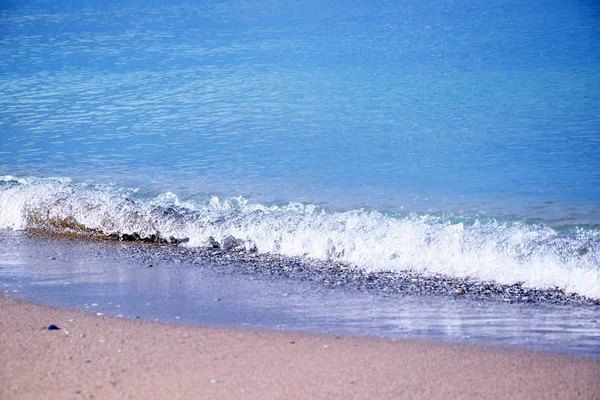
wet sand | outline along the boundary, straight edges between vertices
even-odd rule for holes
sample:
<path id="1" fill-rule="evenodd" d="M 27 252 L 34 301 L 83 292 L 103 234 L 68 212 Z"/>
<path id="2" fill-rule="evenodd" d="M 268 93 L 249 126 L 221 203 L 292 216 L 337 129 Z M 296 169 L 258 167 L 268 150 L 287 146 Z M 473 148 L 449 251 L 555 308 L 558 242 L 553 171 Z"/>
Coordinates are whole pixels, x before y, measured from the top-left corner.
<path id="1" fill-rule="evenodd" d="M 150 399 L 173 398 L 287 398 L 576 398 L 589 399 L 600 398 L 600 360 L 577 358 L 550 354 L 418 341 L 395 341 L 382 339 L 316 335 L 301 333 L 191 327 L 109 317 L 36 305 L 18 300 L 0 299 L 0 399 L 53 398 L 139 398 Z M 50 331 L 43 328 L 54 323 L 62 329 Z"/>
<path id="2" fill-rule="evenodd" d="M 491 298 L 479 299 L 469 292 L 461 295 L 406 295 L 394 289 L 394 276 L 390 277 L 391 286 L 378 279 L 345 276 L 334 267 L 314 270 L 305 265 L 299 267 L 293 258 L 270 263 L 263 258 L 240 253 L 214 252 L 171 246 L 158 246 L 135 242 L 97 241 L 78 236 L 42 235 L 0 230 L 0 285 L 4 293 L 44 305 L 133 317 L 188 325 L 301 331 L 322 334 L 365 335 L 398 339 L 410 339 L 449 342 L 600 357 L 600 308 L 596 305 L 561 305 L 538 303 L 508 303 Z M 304 272 L 289 272 L 298 269 Z"/>

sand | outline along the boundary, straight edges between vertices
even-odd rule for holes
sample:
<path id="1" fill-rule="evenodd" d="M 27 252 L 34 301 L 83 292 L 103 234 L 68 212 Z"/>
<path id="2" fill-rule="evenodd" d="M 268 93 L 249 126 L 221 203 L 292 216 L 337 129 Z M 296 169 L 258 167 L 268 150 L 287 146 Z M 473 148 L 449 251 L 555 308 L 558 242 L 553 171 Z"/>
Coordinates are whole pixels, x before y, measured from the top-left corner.
<path id="1" fill-rule="evenodd" d="M 560 355 L 418 341 L 396 341 L 373 338 L 313 335 L 303 333 L 193 327 L 111 317 L 41 306 L 18 300 L 0 299 L 0 399 L 76 399 L 80 398 L 113 399 L 129 398 L 134 399 L 274 399 L 355 398 L 360 399 L 413 398 L 561 398 L 600 399 L 600 360 L 568 357 Z M 62 329 L 50 331 L 43 328 L 54 323 Z"/>

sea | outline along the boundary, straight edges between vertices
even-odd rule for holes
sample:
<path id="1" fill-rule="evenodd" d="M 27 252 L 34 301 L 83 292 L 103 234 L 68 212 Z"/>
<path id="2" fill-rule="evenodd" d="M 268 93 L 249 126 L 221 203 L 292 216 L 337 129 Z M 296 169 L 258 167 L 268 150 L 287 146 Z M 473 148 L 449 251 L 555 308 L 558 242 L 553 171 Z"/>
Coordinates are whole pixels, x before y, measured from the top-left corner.
<path id="1" fill-rule="evenodd" d="M 378 0 L 87 1 L 4 0 L 0 6 L 0 283 L 5 294 L 44 303 L 191 324 L 259 327 L 411 338 L 474 342 L 600 356 L 600 7 L 595 0 L 484 1 Z M 369 280 L 383 274 L 389 282 L 410 273 L 410 282 L 440 282 L 407 294 L 391 285 L 330 285 L 327 270 L 346 269 Z M 319 264 L 310 277 L 272 273 L 292 262 L 307 268 Z M 203 256 L 207 252 L 234 259 L 237 269 Z M 502 297 L 498 292 L 512 288 L 526 295 Z M 482 290 L 473 296 L 469 285 L 492 288 L 493 296 Z M 254 274 L 244 269 L 250 255 L 265 264 L 253 262 Z M 451 289 L 442 294 L 435 288 L 449 282 Z"/>

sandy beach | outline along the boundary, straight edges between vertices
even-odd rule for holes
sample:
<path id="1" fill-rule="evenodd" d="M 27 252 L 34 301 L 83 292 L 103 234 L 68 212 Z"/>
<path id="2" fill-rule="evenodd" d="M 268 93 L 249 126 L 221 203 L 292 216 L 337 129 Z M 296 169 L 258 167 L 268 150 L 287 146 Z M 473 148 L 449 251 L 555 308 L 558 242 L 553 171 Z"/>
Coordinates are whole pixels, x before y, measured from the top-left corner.
<path id="1" fill-rule="evenodd" d="M 171 325 L 139 320 L 130 320 L 35 305 L 24 301 L 1 298 L 0 303 L 0 399 L 54 398 L 58 399 L 97 398 L 163 399 L 168 398 L 260 399 L 267 398 L 561 398 L 600 399 L 600 362 L 596 359 L 581 359 L 558 355 L 416 341 L 396 341 L 371 338 L 311 335 L 302 333 L 207 328 Z M 56 324 L 61 330 L 45 330 L 49 324 Z"/>

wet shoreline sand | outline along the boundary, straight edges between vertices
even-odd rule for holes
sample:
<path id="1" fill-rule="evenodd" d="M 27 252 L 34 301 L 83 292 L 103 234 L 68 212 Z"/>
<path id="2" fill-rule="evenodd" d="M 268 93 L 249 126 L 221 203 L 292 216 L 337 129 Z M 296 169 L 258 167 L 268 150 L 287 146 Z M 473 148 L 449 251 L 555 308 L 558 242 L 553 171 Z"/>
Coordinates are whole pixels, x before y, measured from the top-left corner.
<path id="1" fill-rule="evenodd" d="M 394 271 L 385 270 L 375 271 L 359 268 L 351 264 L 333 260 L 323 260 L 249 251 L 245 251 L 240 241 L 230 236 L 225 238 L 221 244 L 211 238 L 213 245 L 208 247 L 180 247 L 178 242 L 159 241 L 155 238 L 143 239 L 136 237 L 117 237 L 109 235 L 90 234 L 39 229 L 27 229 L 23 234 L 28 238 L 62 243 L 66 240 L 73 242 L 98 242 L 110 245 L 127 243 L 132 246 L 147 250 L 149 254 L 158 254 L 163 257 L 167 254 L 184 259 L 191 260 L 195 263 L 208 263 L 225 268 L 235 267 L 238 272 L 251 274 L 255 276 L 265 276 L 316 282 L 325 287 L 343 287 L 366 291 L 375 291 L 406 295 L 466 296 L 477 300 L 510 303 L 536 303 L 552 305 L 600 306 L 600 298 L 593 298 L 570 292 L 558 287 L 549 287 L 543 289 L 528 287 L 521 282 L 509 284 L 463 277 L 455 277 L 438 273 L 428 274 L 412 270 Z M 0 241 L 7 241 L 7 232 L 0 232 Z"/>
<path id="2" fill-rule="evenodd" d="M 201 326 L 299 331 L 320 334 L 333 334 L 458 343 L 548 352 L 587 357 L 598 357 L 600 308 L 592 304 L 550 304 L 546 301 L 507 304 L 494 295 L 479 296 L 469 289 L 463 295 L 412 292 L 403 295 L 406 280 L 417 289 L 422 285 L 451 290 L 456 281 L 420 280 L 415 284 L 397 274 L 365 274 L 336 265 L 234 251 L 193 249 L 177 246 L 160 246 L 139 242 L 97 241 L 78 235 L 34 235 L 24 232 L 0 231 L 0 246 L 4 249 L 0 263 L 0 283 L 5 294 L 44 305 L 131 318 L 138 316 L 147 320 Z"/>
<path id="3" fill-rule="evenodd" d="M 0 298 L 0 358 L 0 399 L 47 398 L 357 398 L 445 398 L 452 397 L 499 398 L 596 398 L 600 395 L 600 363 L 597 359 L 579 358 L 535 352 L 507 350 L 421 341 L 406 341 L 286 332 L 180 326 L 137 320 L 115 318 L 42 306 L 19 300 Z M 51 331 L 43 328 L 54 323 L 62 329 Z"/>

